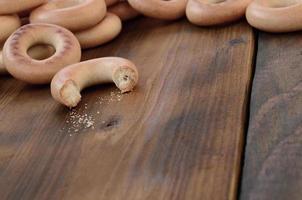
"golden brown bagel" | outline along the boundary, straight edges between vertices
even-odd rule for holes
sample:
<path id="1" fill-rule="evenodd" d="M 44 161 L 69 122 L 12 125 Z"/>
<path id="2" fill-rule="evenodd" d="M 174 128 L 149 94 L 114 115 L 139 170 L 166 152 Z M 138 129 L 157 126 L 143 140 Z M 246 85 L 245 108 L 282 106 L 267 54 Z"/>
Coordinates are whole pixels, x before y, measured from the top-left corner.
<path id="1" fill-rule="evenodd" d="M 184 16 L 186 8 L 187 0 L 168 0 L 170 1 L 162 0 L 128 0 L 129 4 L 136 10 L 144 15 L 149 17 L 167 20 L 172 20 L 180 18 Z"/>
<path id="2" fill-rule="evenodd" d="M 85 88 L 94 85 L 98 84 L 114 82 L 119 89 L 120 89 L 122 93 L 132 91 L 137 83 L 138 79 L 138 73 L 135 65 L 130 61 L 126 59 L 115 57 L 106 57 L 104 58 L 94 59 L 71 65 L 66 67 L 58 72 L 54 77 L 51 83 L 51 93 L 54 99 L 63 104 L 69 107 L 74 107 L 81 101 L 81 97 L 80 91 Z"/>
<path id="3" fill-rule="evenodd" d="M 96 25 L 98 23 L 103 19 L 106 13 L 106 5 L 104 0 L 63 0 L 65 1 L 59 0 L 52 0 L 45 4 L 32 11 L 30 15 L 30 23 L 46 23 L 55 24 L 66 28 L 72 31 L 77 31 L 86 29 Z"/>
<path id="4" fill-rule="evenodd" d="M 114 14 L 110 13 L 107 13 L 105 17 L 100 23 L 93 27 L 82 31 L 76 32 L 75 31 L 75 35 L 79 41 L 81 46 L 83 49 L 95 47 L 101 45 L 110 41 L 116 37 L 120 33 L 122 28 L 122 24 L 120 18 Z"/>
<path id="5" fill-rule="evenodd" d="M 55 73 L 65 66 L 75 63 L 80 61 L 81 55 L 81 50 L 79 42 L 71 32 L 65 28 L 49 24 L 29 24 L 20 28 L 12 34 L 4 44 L 3 53 L 3 62 L 6 68 L 11 75 L 18 79 L 29 83 L 40 84 L 49 83 Z M 56 51 L 54 55 L 44 60 L 36 60 L 31 58 L 27 53 L 29 48 L 38 44 L 45 44 L 53 46 Z"/>
<path id="6" fill-rule="evenodd" d="M 110 12 L 117 15 L 122 21 L 126 21 L 135 18 L 141 14 L 133 8 L 132 8 L 128 2 L 124 1 L 125 2 L 120 2 L 111 6 L 108 8 L 108 12 Z"/>
<path id="7" fill-rule="evenodd" d="M 19 17 L 16 15 L 0 15 L 0 43 L 6 42 L 4 41 L 17 29 L 21 26 L 21 22 Z"/>
<path id="8" fill-rule="evenodd" d="M 257 0 L 252 2 L 248 7 L 246 13 L 246 17 L 249 23 L 254 27 L 258 29 L 270 32 L 288 32 L 302 30 L 302 2 L 299 0 L 271 0 L 261 1 Z"/>
<path id="9" fill-rule="evenodd" d="M 11 14 L 21 12 L 37 6 L 47 2 L 47 0 L 0 0 L 0 15 L 7 14 Z"/>
<path id="10" fill-rule="evenodd" d="M 238 19 L 244 16 L 246 9 L 247 5 L 253 0 L 189 0 L 187 5 L 186 12 L 187 17 L 190 22 L 196 25 L 203 26 L 217 25 L 220 24 L 229 23 Z"/>

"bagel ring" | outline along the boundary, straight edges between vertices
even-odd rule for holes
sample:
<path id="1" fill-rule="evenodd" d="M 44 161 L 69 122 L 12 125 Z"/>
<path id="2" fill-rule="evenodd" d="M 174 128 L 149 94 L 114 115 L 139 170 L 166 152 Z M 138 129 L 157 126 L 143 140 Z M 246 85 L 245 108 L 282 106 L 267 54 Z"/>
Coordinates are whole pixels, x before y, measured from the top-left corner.
<path id="1" fill-rule="evenodd" d="M 121 31 L 122 27 L 122 23 L 119 17 L 114 14 L 110 13 L 107 13 L 105 17 L 100 23 L 93 27 L 82 31 L 76 32 L 75 31 L 75 35 L 79 41 L 80 44 L 83 49 L 95 47 L 103 44 L 110 41 L 116 37 Z"/>
<path id="2" fill-rule="evenodd" d="M 58 0 L 52 0 L 45 4 L 32 11 L 30 15 L 30 23 L 44 23 L 55 24 L 66 28 L 72 31 L 77 31 L 86 29 L 96 25 L 103 19 L 106 13 L 106 5 L 104 0 L 64 0 L 66 1 Z"/>
<path id="3" fill-rule="evenodd" d="M 56 74 L 52 80 L 51 85 L 51 93 L 54 99 L 65 105 L 69 107 L 74 107 L 80 102 L 81 98 L 80 91 L 85 88 L 97 84 L 114 82 L 116 86 L 120 89 L 122 93 L 128 92 L 133 90 L 138 81 L 138 72 L 136 66 L 130 61 L 126 59 L 117 57 L 106 57 L 85 61 L 68 66 L 61 70 Z"/>
<path id="4" fill-rule="evenodd" d="M 171 0 L 167 1 L 163 0 L 147 0 L 149 1 L 143 0 L 128 0 L 129 4 L 136 10 L 144 15 L 149 17 L 167 20 L 174 20 L 182 17 L 186 14 L 185 13 L 187 2 L 187 0 Z"/>
<path id="5" fill-rule="evenodd" d="M 80 61 L 81 57 L 81 50 L 79 42 L 73 34 L 69 30 L 55 25 L 47 24 L 29 24 L 20 28 L 12 34 L 4 44 L 3 53 L 3 62 L 8 72 L 17 79 L 34 84 L 42 84 L 49 83 L 56 72 L 66 66 Z M 38 44 L 46 44 L 54 47 L 56 51 L 51 57 L 43 60 L 36 60 L 31 58 L 27 53 L 29 48 Z"/>
<path id="6" fill-rule="evenodd" d="M 111 6 L 108 8 L 108 12 L 110 12 L 117 15 L 122 21 L 126 21 L 134 18 L 140 15 L 140 13 L 133 8 L 132 8 L 128 2 L 124 1 L 125 2 L 120 2 Z"/>
<path id="7" fill-rule="evenodd" d="M 288 0 L 284 1 L 276 0 L 268 0 L 264 2 L 260 1 L 253 1 L 248 7 L 246 13 L 246 17 L 250 25 L 261 30 L 271 32 L 288 32 L 302 30 L 302 2 L 299 0 Z"/>
<path id="8" fill-rule="evenodd" d="M 190 22 L 196 25 L 202 26 L 206 26 L 222 24 L 231 22 L 239 19 L 244 16 L 247 7 L 252 0 L 189 0 L 187 5 L 186 12 L 187 17 Z"/>
<path id="9" fill-rule="evenodd" d="M 0 3 L 0 15 L 7 14 L 9 14 L 21 12 L 28 9 L 33 8 L 47 2 L 47 0 L 1 0 Z"/>
<path id="10" fill-rule="evenodd" d="M 0 43 L 6 42 L 4 41 L 16 30 L 21 26 L 21 22 L 20 18 L 16 15 L 1 15 L 0 18 Z"/>

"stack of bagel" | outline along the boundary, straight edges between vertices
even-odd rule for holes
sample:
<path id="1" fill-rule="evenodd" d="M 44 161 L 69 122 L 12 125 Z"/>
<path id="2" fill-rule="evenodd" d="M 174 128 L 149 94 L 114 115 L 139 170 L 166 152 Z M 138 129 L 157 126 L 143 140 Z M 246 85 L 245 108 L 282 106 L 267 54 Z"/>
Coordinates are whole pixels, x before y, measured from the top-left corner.
<path id="1" fill-rule="evenodd" d="M 127 1 L 113 0 L 86 0 L 82 2 L 74 0 L 4 0 L 0 2 L 0 49 L 1 50 L 6 40 L 12 33 L 23 25 L 30 23 L 46 23 L 61 26 L 73 32 L 80 44 L 82 49 L 90 48 L 98 46 L 108 42 L 115 38 L 120 33 L 122 26 L 121 21 L 129 20 L 139 15 L 140 14 L 130 6 Z M 55 50 L 50 45 L 37 45 L 33 48 L 30 48 L 28 52 L 30 56 L 36 59 L 43 59 L 53 54 Z M 0 50 L 0 72 L 2 74 L 7 72 L 2 59 L 2 53 Z"/>
<path id="2" fill-rule="evenodd" d="M 228 23 L 237 20 L 246 14 L 249 23 L 253 26 L 262 30 L 277 32 L 283 32 L 300 30 L 302 26 L 300 23 L 301 3 L 299 0 L 209 0 L 126 0 L 85 0 L 81 1 L 73 0 L 2 0 L 0 3 L 0 44 L 3 43 L 10 34 L 23 24 L 27 22 L 34 23 L 46 23 L 55 24 L 64 27 L 73 32 L 78 39 L 83 49 L 98 46 L 111 40 L 117 36 L 120 32 L 122 26 L 120 22 L 134 18 L 141 14 L 149 17 L 170 20 L 174 20 L 182 17 L 186 15 L 189 21 L 196 25 L 203 26 L 215 25 Z"/>
<path id="3" fill-rule="evenodd" d="M 113 39 L 120 33 L 122 26 L 122 21 L 135 18 L 139 14 L 126 2 L 112 1 L 114 2 L 106 2 L 103 0 L 86 0 L 82 1 L 74 0 L 2 0 L 0 3 L 0 42 L 1 46 L 0 57 L 0 73 L 9 73 L 15 78 L 22 81 L 33 84 L 46 84 L 51 83 L 51 92 L 53 97 L 63 104 L 69 107 L 73 107 L 77 105 L 81 99 L 79 94 L 82 89 L 91 85 L 106 82 L 114 82 L 121 92 L 129 92 L 134 88 L 138 80 L 138 73 L 135 65 L 130 61 L 126 59 L 115 57 L 100 58 L 87 61 L 81 63 L 81 49 L 92 48 L 103 44 Z M 106 3 L 111 5 L 108 10 Z M 113 12 L 106 12 L 110 9 Z"/>

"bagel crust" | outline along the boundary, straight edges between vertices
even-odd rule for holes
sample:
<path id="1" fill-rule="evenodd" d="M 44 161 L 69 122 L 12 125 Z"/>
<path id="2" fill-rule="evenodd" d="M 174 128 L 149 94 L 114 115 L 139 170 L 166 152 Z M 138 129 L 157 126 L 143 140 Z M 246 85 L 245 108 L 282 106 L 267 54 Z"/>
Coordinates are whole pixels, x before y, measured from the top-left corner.
<path id="1" fill-rule="evenodd" d="M 53 0 L 37 8 L 31 12 L 30 17 L 30 23 L 44 23 L 55 24 L 66 28 L 72 31 L 77 31 L 86 29 L 96 25 L 103 19 L 106 13 L 106 5 L 104 0 L 85 0 L 81 1 L 73 0 L 68 0 L 64 1 L 60 0 Z"/>
<path id="2" fill-rule="evenodd" d="M 187 0 L 171 0 L 167 1 L 163 0 L 128 0 L 129 4 L 136 10 L 144 15 L 149 17 L 167 20 L 174 20 L 183 17 L 185 14 Z"/>
<path id="3" fill-rule="evenodd" d="M 20 18 L 16 15 L 0 15 L 0 43 L 4 43 L 7 38 L 16 30 L 21 26 L 21 22 Z"/>
<path id="4" fill-rule="evenodd" d="M 121 31 L 122 27 L 122 23 L 119 17 L 114 14 L 110 13 L 107 13 L 105 17 L 100 23 L 93 27 L 82 31 L 76 32 L 75 35 L 79 41 L 81 46 L 83 49 L 95 47 L 101 45 L 110 41 L 117 37 Z"/>
<path id="5" fill-rule="evenodd" d="M 246 17 L 250 25 L 256 28 L 264 31 L 273 32 L 289 32 L 302 30 L 302 5 L 301 1 L 297 0 L 278 1 L 274 0 L 268 0 L 264 2 L 258 0 L 252 2 L 248 7 L 246 13 Z"/>
<path id="6" fill-rule="evenodd" d="M 203 26 L 207 26 L 223 24 L 232 22 L 241 18 L 245 15 L 246 8 L 252 0 L 189 0 L 186 9 L 186 13 L 188 20 L 192 23 L 196 25 Z"/>
<path id="7" fill-rule="evenodd" d="M 47 0 L 1 0 L 0 3 L 0 15 L 16 13 L 21 12 L 40 5 L 47 2 Z"/>

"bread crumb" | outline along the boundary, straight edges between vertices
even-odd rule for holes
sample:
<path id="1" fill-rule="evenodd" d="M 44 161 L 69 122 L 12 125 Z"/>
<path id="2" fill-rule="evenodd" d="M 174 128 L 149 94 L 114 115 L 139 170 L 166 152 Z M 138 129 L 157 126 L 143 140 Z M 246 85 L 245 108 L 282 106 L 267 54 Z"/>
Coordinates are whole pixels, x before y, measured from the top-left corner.
<path id="1" fill-rule="evenodd" d="M 103 124 L 105 124 L 107 120 L 102 120 L 102 122 L 99 118 L 101 113 L 98 109 L 96 112 L 92 113 L 86 113 L 88 108 L 88 103 L 84 103 L 81 112 L 79 111 L 75 108 L 70 111 L 66 120 L 65 123 L 68 124 L 68 128 L 63 127 L 59 132 L 66 132 L 66 130 L 70 137 L 76 134 L 78 134 L 82 132 L 87 129 L 91 129 L 94 130 L 95 128 L 96 123 L 95 116 L 97 113 L 99 121 Z M 108 105 L 112 102 L 118 102 L 122 100 L 125 94 L 122 94 L 120 90 L 116 89 L 116 90 L 110 92 L 110 95 L 102 96 L 103 97 L 98 97 L 96 103 L 95 101 L 95 105 L 99 104 L 100 105 Z"/>

